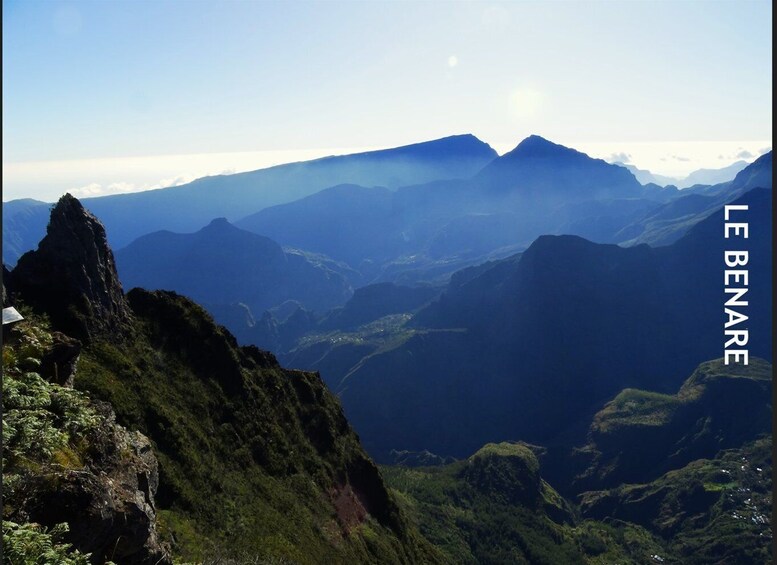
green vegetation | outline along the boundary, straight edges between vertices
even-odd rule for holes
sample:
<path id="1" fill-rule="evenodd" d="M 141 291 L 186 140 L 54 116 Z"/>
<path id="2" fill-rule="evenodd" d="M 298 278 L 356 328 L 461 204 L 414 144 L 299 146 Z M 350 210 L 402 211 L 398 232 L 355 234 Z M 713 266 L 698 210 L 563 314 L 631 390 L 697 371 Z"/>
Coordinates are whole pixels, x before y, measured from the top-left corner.
<path id="1" fill-rule="evenodd" d="M 90 565 L 89 554 L 84 554 L 72 549 L 71 545 L 60 541 L 62 536 L 67 533 L 68 527 L 66 523 L 62 523 L 48 530 L 35 523 L 19 524 L 4 519 L 2 537 L 3 561 L 9 565 L 46 565 L 54 563 L 58 565 Z"/>
<path id="2" fill-rule="evenodd" d="M 755 385 L 771 385 L 772 379 L 772 365 L 761 359 L 755 358 L 747 365 L 734 364 L 726 365 L 719 360 L 709 361 L 701 364 L 685 382 L 676 396 L 683 402 L 689 402 L 699 399 L 710 386 L 720 386 L 741 379 L 751 382 Z"/>
<path id="3" fill-rule="evenodd" d="M 771 365 L 764 360 L 753 358 L 748 366 L 725 365 L 722 359 L 701 363 L 676 394 L 670 395 L 634 389 L 625 389 L 595 415 L 590 429 L 589 443 L 577 451 L 579 465 L 574 480 L 574 490 L 601 490 L 614 487 L 622 483 L 647 483 L 673 469 L 679 469 L 696 460 L 714 458 L 721 450 L 738 448 L 767 434 L 771 428 Z"/>
<path id="4" fill-rule="evenodd" d="M 540 477 L 539 447 L 511 442 L 487 444 L 466 460 L 443 466 L 422 468 L 382 467 L 389 490 L 350 429 L 338 403 L 314 374 L 282 370 L 270 355 L 253 348 L 241 348 L 196 305 L 174 294 L 136 291 L 129 296 L 135 312 L 135 332 L 124 340 L 94 342 L 82 352 L 74 390 L 48 381 L 41 373 L 42 359 L 55 339 L 46 321 L 28 311 L 3 348 L 3 452 L 4 506 L 3 545 L 6 562 L 85 564 L 90 559 L 67 543 L 67 523 L 47 529 L 19 515 L 20 495 L 37 476 L 55 480 L 58 472 L 87 469 L 92 441 L 105 419 L 90 397 L 111 402 L 121 423 L 150 436 L 160 463 L 157 528 L 179 559 L 189 562 L 314 563 L 582 563 L 708 563 L 720 558 L 732 563 L 768 563 L 770 558 L 771 442 L 768 436 L 708 459 L 698 459 L 644 484 L 623 484 L 614 489 L 584 492 L 577 509 Z M 602 437 L 622 437 L 622 429 L 667 429 L 683 407 L 709 402 L 710 391 L 728 387 L 733 377 L 714 363 L 701 365 L 676 396 L 626 389 L 597 415 L 593 429 Z M 763 386 L 770 368 L 757 361 L 752 369 L 733 376 Z"/>
<path id="5" fill-rule="evenodd" d="M 76 469 L 84 466 L 82 461 L 89 444 L 87 436 L 96 429 L 100 421 L 85 394 L 47 381 L 35 369 L 40 368 L 43 352 L 52 344 L 52 335 L 45 322 L 27 313 L 27 320 L 17 323 L 11 340 L 3 345 L 2 407 L 3 411 L 3 477 L 4 499 L 12 501 L 21 487 L 30 476 L 46 473 L 48 468 L 63 469 Z"/>
<path id="6" fill-rule="evenodd" d="M 384 475 L 406 510 L 427 538 L 440 548 L 451 563 L 475 564 L 528 563 L 534 564 L 589 563 L 649 563 L 651 555 L 664 555 L 663 544 L 642 527 L 631 524 L 606 524 L 592 520 L 578 521 L 572 508 L 549 484 L 539 478 L 539 463 L 528 445 L 516 443 L 488 444 L 467 460 L 444 466 L 419 468 L 383 467 Z M 519 494 L 518 498 L 505 495 L 510 493 Z"/>
<path id="7" fill-rule="evenodd" d="M 599 433 L 605 434 L 624 426 L 661 426 L 669 422 L 675 410 L 681 402 L 676 396 L 629 388 L 621 392 L 596 415 L 592 428 Z"/>
<path id="8" fill-rule="evenodd" d="M 378 558 L 385 563 L 439 560 L 434 549 L 410 527 L 345 420 L 338 402 L 314 374 L 282 370 L 270 355 L 253 348 L 238 348 L 232 337 L 216 325 L 198 305 L 172 293 L 149 293 L 135 289 L 128 296 L 135 315 L 135 332 L 123 341 L 94 343 L 83 352 L 75 386 L 113 405 L 120 423 L 145 433 L 153 442 L 160 465 L 160 486 L 157 495 L 161 533 L 181 559 L 201 560 L 212 554 L 251 555 L 261 559 L 284 558 L 300 563 L 371 562 Z"/>
<path id="9" fill-rule="evenodd" d="M 320 342 L 328 342 L 339 345 L 346 343 L 375 346 L 375 351 L 389 349 L 398 345 L 413 335 L 415 331 L 404 326 L 411 317 L 410 314 L 392 314 L 370 322 L 359 327 L 353 331 L 343 331 L 337 330 L 321 333 L 312 333 L 301 338 L 296 348 L 300 349 L 309 347 Z"/>
<path id="10" fill-rule="evenodd" d="M 665 538 L 669 553 L 679 563 L 771 563 L 771 437 L 758 440 L 740 449 L 725 450 L 713 459 L 697 460 L 680 469 L 671 471 L 649 483 L 638 485 L 622 485 L 612 490 L 583 493 L 581 501 L 583 515 L 593 518 L 611 517 L 641 525 Z"/>

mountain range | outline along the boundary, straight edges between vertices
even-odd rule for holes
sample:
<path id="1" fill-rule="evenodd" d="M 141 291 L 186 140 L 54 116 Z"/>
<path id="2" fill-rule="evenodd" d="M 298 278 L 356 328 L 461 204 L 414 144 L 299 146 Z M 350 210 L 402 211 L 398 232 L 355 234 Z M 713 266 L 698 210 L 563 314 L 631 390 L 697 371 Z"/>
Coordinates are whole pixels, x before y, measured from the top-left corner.
<path id="1" fill-rule="evenodd" d="M 114 248 L 124 247 L 138 237 L 156 231 L 193 232 L 219 216 L 234 221 L 268 206 L 293 201 L 339 183 L 357 183 L 367 186 L 395 187 L 435 180 L 469 177 L 498 155 L 489 146 L 471 135 L 459 135 L 396 148 L 350 155 L 326 157 L 317 160 L 281 165 L 251 172 L 205 177 L 184 185 L 136 193 L 87 198 L 82 201 L 105 225 L 109 241 Z M 6 225 L 13 216 L 14 208 L 4 203 L 4 261 L 12 265 L 21 253 L 34 248 L 45 233 L 50 206 L 27 201 L 26 213 L 35 217 L 26 219 L 29 229 L 12 236 Z M 5 241 L 14 242 L 5 248 Z"/>
<path id="2" fill-rule="evenodd" d="M 347 413 L 372 455 L 387 462 L 390 450 L 428 451 L 460 457 L 486 442 L 518 437 L 534 442 L 560 441 L 565 435 L 586 433 L 579 419 L 616 391 L 629 386 L 661 392 L 673 391 L 700 361 L 723 354 L 723 289 L 720 284 L 723 252 L 728 241 L 721 237 L 724 211 L 720 210 L 699 223 L 673 245 L 657 248 L 641 245 L 629 248 L 593 243 L 574 236 L 541 236 L 523 254 L 454 276 L 443 296 L 411 317 L 386 319 L 378 340 L 369 325 L 356 332 L 312 332 L 280 358 L 311 370 L 326 366 L 327 381 L 341 396 Z M 771 360 L 771 190 L 753 189 L 734 202 L 750 205 L 751 234 L 745 245 L 750 254 L 751 303 L 759 306 L 750 310 L 751 353 Z"/>
<path id="3" fill-rule="evenodd" d="M 268 207 L 233 224 L 226 218 L 202 218 L 181 204 L 180 229 L 152 230 L 113 254 L 110 230 L 70 195 L 63 197 L 46 218 L 46 236 L 3 275 L 4 294 L 26 319 L 4 332 L 4 551 L 21 563 L 31 557 L 22 539 L 62 540 L 55 561 L 83 563 L 76 551 L 128 563 L 185 561 L 455 563 L 695 563 L 768 561 L 771 394 L 771 152 L 724 183 L 679 191 L 640 183 L 628 171 L 533 135 L 501 158 L 467 136 L 362 158 L 384 176 L 411 152 L 442 164 L 450 152 L 479 153 L 483 164 L 466 164 L 452 180 L 443 170 L 377 186 L 349 177 L 295 201 Z M 748 322 L 751 365 L 723 365 L 723 253 L 733 242 L 723 237 L 723 204 L 748 205 L 749 238 L 735 243 L 749 252 Z M 46 204 L 25 201 L 4 206 L 29 230 Z M 9 240 L 22 252 L 24 237 Z"/>
<path id="4" fill-rule="evenodd" d="M 655 174 L 650 172 L 649 170 L 641 169 L 632 164 L 620 162 L 613 163 L 623 167 L 629 170 L 641 184 L 645 185 L 650 184 L 655 184 L 659 186 L 667 186 L 671 185 L 681 189 L 687 188 L 698 185 L 714 185 L 730 181 L 738 173 L 743 169 L 748 166 L 748 162 L 743 160 L 739 160 L 727 166 L 717 169 L 699 169 L 689 173 L 686 177 L 678 178 Z"/>
<path id="5" fill-rule="evenodd" d="M 572 233 L 601 242 L 629 243 L 619 231 L 649 215 L 660 205 L 685 193 L 651 184 L 643 187 L 620 168 L 532 135 L 502 157 L 472 135 L 460 135 L 393 149 L 283 165 L 252 172 L 203 178 L 186 185 L 138 193 L 84 199 L 85 205 L 105 223 L 109 241 L 117 249 L 148 233 L 162 230 L 191 234 L 219 216 L 243 228 L 276 240 L 279 244 L 332 255 L 366 276 L 365 282 L 385 280 L 412 284 L 436 276 L 441 283 L 455 270 L 525 248 L 535 237 L 544 233 Z M 11 267 L 24 252 L 34 248 L 45 233 L 50 205 L 32 200 L 4 203 L 3 261 Z M 307 231 L 288 219 L 297 216 L 313 222 Z M 315 235 L 326 229 L 323 241 Z"/>

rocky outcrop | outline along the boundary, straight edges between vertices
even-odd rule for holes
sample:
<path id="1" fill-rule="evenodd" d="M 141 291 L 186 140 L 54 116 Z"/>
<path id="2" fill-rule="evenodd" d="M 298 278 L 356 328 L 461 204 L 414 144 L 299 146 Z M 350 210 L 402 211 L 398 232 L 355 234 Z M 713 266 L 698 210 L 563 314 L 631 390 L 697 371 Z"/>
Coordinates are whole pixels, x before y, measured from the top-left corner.
<path id="1" fill-rule="evenodd" d="M 158 463 L 148 437 L 118 425 L 113 408 L 108 403 L 92 400 L 72 387 L 82 343 L 57 332 L 49 332 L 35 315 L 12 327 L 4 344 L 3 407 L 3 513 L 4 519 L 21 524 L 36 523 L 48 529 L 66 522 L 69 531 L 64 540 L 82 553 L 89 553 L 93 563 L 170 563 L 169 551 L 160 541 L 156 528 L 155 496 L 159 485 Z"/>
<path id="2" fill-rule="evenodd" d="M 154 498 L 159 484 L 158 463 L 148 438 L 137 432 L 130 432 L 115 423 L 115 415 L 107 403 L 95 403 L 99 423 L 89 437 L 85 438 L 89 445 L 83 466 L 55 464 L 47 465 L 38 473 L 24 475 L 21 484 L 14 490 L 15 500 L 8 501 L 16 508 L 12 518 L 19 522 L 34 522 L 49 527 L 64 522 L 70 526 L 67 541 L 83 553 L 91 553 L 92 563 L 103 563 L 107 560 L 126 564 L 171 563 L 168 549 L 161 542 L 156 530 L 156 512 Z"/>
<path id="3" fill-rule="evenodd" d="M 52 210 L 46 236 L 40 243 L 38 249 L 22 256 L 11 274 L 11 291 L 23 295 L 25 301 L 37 310 L 48 313 L 54 327 L 85 342 L 93 341 L 98 336 L 114 339 L 126 330 L 130 321 L 130 314 L 116 270 L 113 254 L 108 245 L 104 228 L 98 219 L 85 209 L 76 198 L 66 193 Z"/>
<path id="4" fill-rule="evenodd" d="M 47 350 L 41 358 L 40 373 L 42 377 L 51 382 L 64 386 L 69 387 L 73 386 L 77 363 L 80 355 L 82 344 L 77 340 L 69 337 L 59 332 L 51 332 L 52 342 Z"/>

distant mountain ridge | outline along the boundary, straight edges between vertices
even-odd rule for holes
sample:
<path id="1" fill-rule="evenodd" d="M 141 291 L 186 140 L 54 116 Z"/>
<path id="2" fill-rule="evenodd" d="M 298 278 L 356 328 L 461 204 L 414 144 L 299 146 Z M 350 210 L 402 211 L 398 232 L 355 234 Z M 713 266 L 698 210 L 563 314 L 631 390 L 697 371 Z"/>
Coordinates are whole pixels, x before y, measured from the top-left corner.
<path id="1" fill-rule="evenodd" d="M 448 274 L 463 266 L 460 261 L 483 261 L 504 250 L 502 257 L 526 248 L 540 234 L 575 234 L 601 243 L 670 244 L 723 203 L 736 198 L 749 188 L 771 188 L 771 154 L 758 159 L 729 183 L 680 191 L 651 185 L 642 186 L 629 171 L 534 135 L 522 141 L 514 150 L 490 162 L 471 179 L 409 186 L 392 191 L 350 185 L 331 188 L 294 202 L 268 208 L 237 221 L 239 227 L 268 236 L 282 244 L 308 249 L 345 262 L 365 276 L 367 282 L 398 280 L 406 272 L 436 269 L 444 265 L 453 265 Z M 716 197 L 705 200 L 693 197 L 681 216 L 675 212 L 656 219 L 661 209 L 696 193 Z"/>
<path id="2" fill-rule="evenodd" d="M 236 222 L 239 227 L 269 236 L 283 244 L 319 252 L 348 263 L 357 270 L 364 261 L 388 264 L 399 257 L 431 254 L 430 264 L 438 258 L 460 256 L 464 248 L 458 244 L 463 241 L 476 241 L 482 233 L 476 252 L 479 257 L 502 246 L 526 246 L 540 233 L 554 233 L 566 220 L 554 211 L 560 205 L 616 197 L 630 199 L 642 197 L 643 188 L 628 171 L 535 136 L 523 140 L 513 151 L 494 160 L 469 180 L 443 181 L 404 187 L 394 192 L 352 185 L 334 187 L 294 202 L 265 209 Z"/>
<path id="3" fill-rule="evenodd" d="M 635 218 L 634 222 L 623 227 L 615 236 L 616 241 L 625 245 L 645 243 L 655 246 L 671 244 L 682 236 L 693 226 L 711 214 L 721 206 L 741 196 L 750 190 L 757 188 L 772 189 L 772 151 L 760 157 L 743 169 L 730 181 L 710 186 L 702 185 L 684 189 L 674 199 L 651 210 L 641 217 Z"/>
<path id="4" fill-rule="evenodd" d="M 676 186 L 681 181 L 677 178 L 653 173 L 646 169 L 640 169 L 632 164 L 616 161 L 612 163 L 621 166 L 630 171 L 641 184 L 645 185 L 653 183 L 659 186 L 665 186 L 672 185 Z"/>
<path id="5" fill-rule="evenodd" d="M 565 202 L 597 198 L 623 198 L 640 196 L 641 186 L 630 172 L 599 159 L 594 159 L 583 153 L 549 141 L 537 135 L 532 135 L 522 141 L 512 150 L 487 165 L 475 176 L 474 183 L 486 185 L 490 190 L 506 191 L 512 189 L 524 196 L 534 197 L 540 202 L 556 193 L 563 194 Z"/>
<path id="6" fill-rule="evenodd" d="M 105 224 L 111 246 L 121 248 L 141 235 L 160 230 L 189 232 L 197 229 L 216 217 L 224 217 L 234 221 L 268 206 L 292 201 L 337 184 L 354 183 L 370 186 L 395 187 L 441 179 L 469 178 L 498 155 L 492 148 L 472 135 L 465 134 L 389 149 L 348 155 L 327 157 L 310 161 L 286 164 L 250 172 L 201 178 L 188 184 L 143 192 L 90 198 L 84 198 L 83 203 Z M 15 238 L 4 223 L 4 261 L 12 265 L 20 254 L 34 247 L 44 234 L 49 210 L 44 207 L 36 207 L 37 216 L 30 234 L 19 231 L 13 246 L 6 247 L 5 242 Z"/>
<path id="7" fill-rule="evenodd" d="M 405 285 L 444 284 L 454 271 L 489 260 L 500 259 L 524 250 L 541 234 L 574 234 L 599 243 L 669 245 L 724 203 L 757 186 L 771 188 L 771 152 L 759 158 L 729 182 L 679 191 L 651 184 L 643 186 L 627 170 L 534 135 L 527 138 L 504 156 L 495 158 L 492 150 L 471 136 L 458 136 L 396 149 L 288 165 L 241 175 L 200 179 L 181 192 L 176 187 L 141 195 L 120 195 L 124 199 L 164 198 L 168 205 L 121 209 L 120 220 L 140 232 L 148 219 L 191 225 L 191 229 L 171 231 L 192 232 L 210 222 L 220 208 L 240 205 L 241 214 L 249 214 L 235 223 L 237 227 L 268 237 L 284 247 L 291 247 L 317 264 L 311 253 L 331 258 L 322 263 L 356 287 L 371 283 L 394 282 Z M 426 174 L 433 166 L 446 170 L 444 155 L 474 155 L 485 165 L 469 167 L 470 177 L 415 183 L 395 189 L 349 183 L 333 185 L 318 191 L 312 185 L 365 174 L 362 164 L 384 179 L 403 168 L 408 154 L 427 163 Z M 47 205 L 30 202 L 9 205 L 9 217 L 3 255 L 12 265 L 15 254 L 29 244 L 47 211 Z M 250 214 L 243 197 L 263 194 L 282 186 L 288 195 L 296 187 L 314 194 Z M 262 184 L 238 187 L 235 177 L 279 181 L 277 188 Z M 189 213 L 207 199 L 219 200 L 215 205 Z M 114 200 L 100 198 L 86 201 L 99 206 Z M 208 305 L 220 308 L 228 305 L 205 300 Z M 194 226 L 196 217 L 208 217 Z M 220 182 L 234 183 L 224 189 Z M 251 310 L 258 319 L 262 313 Z"/>
<path id="8" fill-rule="evenodd" d="M 739 160 L 729 165 L 716 169 L 698 169 L 683 177 L 671 177 L 657 174 L 645 169 L 640 169 L 633 164 L 617 161 L 612 163 L 630 170 L 641 184 L 645 185 L 653 183 L 659 186 L 667 186 L 672 185 L 678 188 L 683 189 L 699 185 L 715 185 L 731 181 L 738 173 L 750 164 L 743 160 Z"/>
<path id="9" fill-rule="evenodd" d="M 217 218 L 195 233 L 183 234 L 161 231 L 144 236 L 117 252 L 116 257 L 119 275 L 125 288 L 141 287 L 150 290 L 173 290 L 216 309 L 228 305 L 242 303 L 248 306 L 252 314 L 259 315 L 267 309 L 292 299 L 312 310 L 324 311 L 343 304 L 353 292 L 350 284 L 343 275 L 320 263 L 314 264 L 301 254 L 287 253 L 275 242 L 270 239 L 235 227 L 224 218 Z"/>

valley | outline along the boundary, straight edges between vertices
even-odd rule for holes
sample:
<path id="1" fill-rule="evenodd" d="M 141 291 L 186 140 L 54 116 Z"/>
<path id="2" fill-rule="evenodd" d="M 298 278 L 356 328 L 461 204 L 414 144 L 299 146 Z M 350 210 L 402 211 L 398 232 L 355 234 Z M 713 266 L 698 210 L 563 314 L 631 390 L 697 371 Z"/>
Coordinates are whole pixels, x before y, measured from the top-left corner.
<path id="1" fill-rule="evenodd" d="M 44 524 L 43 538 L 59 545 L 63 562 L 118 560 L 126 563 L 275 559 L 293 563 L 356 562 L 405 563 L 709 563 L 717 555 L 736 563 L 767 562 L 770 555 L 771 454 L 771 186 L 751 186 L 771 169 L 771 153 L 740 171 L 732 181 L 686 194 L 639 184 L 627 170 L 533 136 L 468 178 L 382 189 L 341 184 L 237 220 L 216 217 L 195 232 L 154 231 L 112 253 L 110 226 L 67 195 L 53 208 L 44 239 L 3 273 L 4 295 L 26 318 L 4 337 L 4 425 L 8 430 L 3 477 L 10 486 L 4 518 L 4 549 L 13 551 L 31 523 Z M 67 486 L 75 500 L 109 498 L 122 520 L 143 523 L 130 534 L 106 529 L 105 538 L 90 540 L 96 517 L 92 501 L 71 515 L 52 502 L 58 484 L 75 473 L 94 478 Z M 748 237 L 736 240 L 736 261 L 729 260 L 731 241 L 723 237 L 724 213 L 748 209 Z M 733 335 L 734 345 L 747 346 L 748 360 L 721 358 L 720 337 L 745 322 L 748 336 Z M 45 428 L 50 447 L 34 453 L 30 437 Z M 639 243 L 646 233 L 662 233 L 663 245 Z M 147 504 L 130 511 L 126 499 L 141 496 Z M 139 466 L 136 480 L 122 476 L 125 465 Z M 721 287 L 724 268 L 734 271 L 732 285 Z M 730 321 L 721 320 L 718 308 L 728 300 Z M 112 535 L 125 540 L 108 554 Z M 731 310 L 746 302 L 747 316 Z"/>

